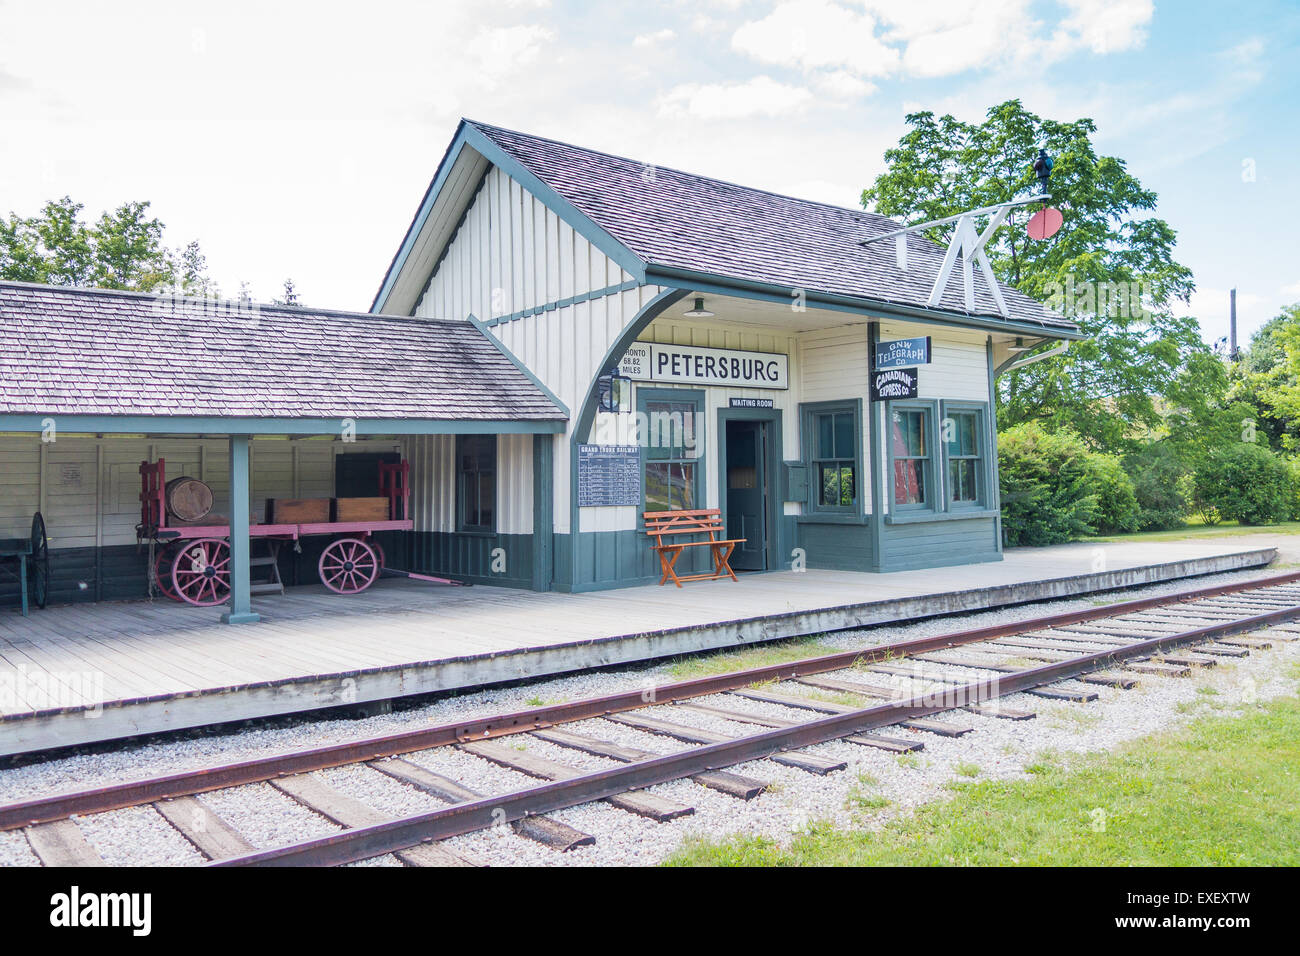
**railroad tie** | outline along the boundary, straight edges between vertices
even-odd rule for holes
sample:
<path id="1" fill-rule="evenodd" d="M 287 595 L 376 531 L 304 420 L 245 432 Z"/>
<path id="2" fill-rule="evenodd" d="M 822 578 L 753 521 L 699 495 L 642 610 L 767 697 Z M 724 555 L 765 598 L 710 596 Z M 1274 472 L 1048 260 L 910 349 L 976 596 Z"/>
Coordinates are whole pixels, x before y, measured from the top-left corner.
<path id="1" fill-rule="evenodd" d="M 45 867 L 104 866 L 105 862 L 96 850 L 88 843 L 77 824 L 71 818 L 26 827 L 24 831 L 31 849 Z"/>
<path id="2" fill-rule="evenodd" d="M 840 714 L 856 712 L 861 708 L 773 691 L 751 688 L 729 691 L 729 695 L 829 714 Z M 894 725 L 949 737 L 959 737 L 972 731 L 972 727 L 953 724 L 926 718 L 916 718 L 897 721 Z"/>
<path id="3" fill-rule="evenodd" d="M 563 780 L 584 775 L 584 771 L 546 758 L 520 751 L 496 741 L 481 741 L 456 745 L 459 749 L 495 763 L 541 779 Z M 605 798 L 605 802 L 624 810 L 662 823 L 695 813 L 694 808 L 671 801 L 643 790 L 634 790 Z"/>
<path id="4" fill-rule="evenodd" d="M 484 795 L 406 759 L 395 757 L 369 763 L 370 767 L 447 803 L 460 803 L 481 799 Z M 520 835 L 563 852 L 582 846 L 595 845 L 596 837 L 545 815 L 539 815 L 514 821 L 509 825 Z"/>
<path id="5" fill-rule="evenodd" d="M 214 860 L 242 855 L 253 852 L 257 849 L 236 829 L 194 796 L 182 796 L 156 802 L 153 807 L 167 822 L 209 859 Z"/>
<path id="6" fill-rule="evenodd" d="M 689 743 L 704 745 L 735 739 L 734 735 L 726 735 L 656 718 L 645 717 L 628 714 L 611 714 L 605 718 L 619 724 Z M 820 756 L 792 751 L 774 753 L 768 758 L 777 763 L 821 775 L 844 769 L 847 765 L 845 761 L 836 761 Z M 536 734 L 550 740 L 543 731 Z"/>
<path id="7" fill-rule="evenodd" d="M 267 781 L 274 787 L 309 809 L 348 829 L 356 829 L 390 821 L 393 817 L 339 791 L 314 774 L 304 773 Z M 408 866 L 476 866 L 480 865 L 436 843 L 425 843 L 397 851 L 393 854 Z"/>

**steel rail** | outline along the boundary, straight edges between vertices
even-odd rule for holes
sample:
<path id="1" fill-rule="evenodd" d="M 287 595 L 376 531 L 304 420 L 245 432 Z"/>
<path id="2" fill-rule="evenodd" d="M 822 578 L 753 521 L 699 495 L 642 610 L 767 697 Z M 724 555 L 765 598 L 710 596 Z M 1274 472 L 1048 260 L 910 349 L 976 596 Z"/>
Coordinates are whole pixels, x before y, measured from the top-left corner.
<path id="1" fill-rule="evenodd" d="M 1053 683 L 1135 657 L 1151 656 L 1174 647 L 1211 640 L 1300 618 L 1299 606 L 1140 641 L 948 689 L 801 723 L 793 727 L 774 729 L 513 792 L 275 848 L 213 862 L 209 866 L 340 865 L 516 821 L 530 815 L 551 812 L 625 792 L 827 741 Z"/>
<path id="2" fill-rule="evenodd" d="M 0 831 L 117 809 L 320 770 L 464 742 L 494 738 L 669 702 L 710 695 L 755 683 L 784 680 L 842 669 L 860 662 L 878 662 L 1035 630 L 1113 617 L 1157 607 L 1300 581 L 1300 571 L 1271 577 L 1158 596 L 872 647 L 667 684 L 649 690 L 636 690 L 382 736 L 270 755 L 239 762 L 47 796 L 0 806 Z"/>

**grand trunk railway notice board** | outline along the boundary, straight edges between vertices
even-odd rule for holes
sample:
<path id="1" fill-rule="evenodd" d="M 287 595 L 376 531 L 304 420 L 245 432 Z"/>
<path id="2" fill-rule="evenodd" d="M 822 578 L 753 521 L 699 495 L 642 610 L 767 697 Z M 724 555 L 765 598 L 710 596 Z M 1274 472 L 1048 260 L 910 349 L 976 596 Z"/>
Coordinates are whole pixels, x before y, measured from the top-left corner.
<path id="1" fill-rule="evenodd" d="M 583 507 L 606 506 L 638 506 L 641 502 L 641 479 L 640 448 L 635 445 L 594 445 L 584 444 L 578 446 L 578 506 Z"/>

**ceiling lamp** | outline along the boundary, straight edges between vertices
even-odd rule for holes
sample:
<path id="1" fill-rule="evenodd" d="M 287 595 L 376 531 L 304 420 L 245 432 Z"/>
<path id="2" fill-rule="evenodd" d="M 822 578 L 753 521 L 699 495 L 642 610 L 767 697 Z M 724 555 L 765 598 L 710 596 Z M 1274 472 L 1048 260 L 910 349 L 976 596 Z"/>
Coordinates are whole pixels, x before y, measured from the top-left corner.
<path id="1" fill-rule="evenodd" d="M 716 314 L 705 309 L 703 297 L 697 297 L 694 301 L 694 307 L 682 314 L 687 317 L 700 318 L 712 317 Z"/>

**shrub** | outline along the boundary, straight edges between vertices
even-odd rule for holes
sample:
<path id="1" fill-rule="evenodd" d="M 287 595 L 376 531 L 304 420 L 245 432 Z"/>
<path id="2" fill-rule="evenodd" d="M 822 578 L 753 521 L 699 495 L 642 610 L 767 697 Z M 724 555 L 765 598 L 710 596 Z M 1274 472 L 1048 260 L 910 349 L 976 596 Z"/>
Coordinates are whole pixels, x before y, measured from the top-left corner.
<path id="1" fill-rule="evenodd" d="M 999 468 L 1004 540 L 1007 545 L 1043 545 L 1064 542 L 1073 537 L 1093 533 L 1100 515 L 1099 495 L 1092 488 L 1098 483 L 1089 465 L 1089 452 L 1080 439 L 1068 431 L 1048 433 L 1037 423 L 1029 422 L 1008 429 L 999 435 Z"/>
<path id="2" fill-rule="evenodd" d="M 1293 482 L 1291 466 L 1261 443 L 1237 443 L 1210 451 L 1195 472 L 1196 497 L 1200 505 L 1213 507 L 1223 518 L 1251 525 L 1271 523 L 1287 519 L 1293 510 Z"/>
<path id="3" fill-rule="evenodd" d="M 1152 442 L 1124 459 L 1124 466 L 1133 483 L 1135 495 L 1139 506 L 1138 530 L 1144 531 L 1173 529 L 1183 525 L 1191 507 L 1189 470 L 1175 450 L 1164 442 Z"/>
<path id="4" fill-rule="evenodd" d="M 1086 491 L 1097 496 L 1098 512 L 1095 524 L 1097 532 L 1108 534 L 1136 531 L 1140 525 L 1141 508 L 1135 493 L 1134 483 L 1122 466 L 1119 458 L 1113 455 L 1088 452 L 1085 459 Z"/>

